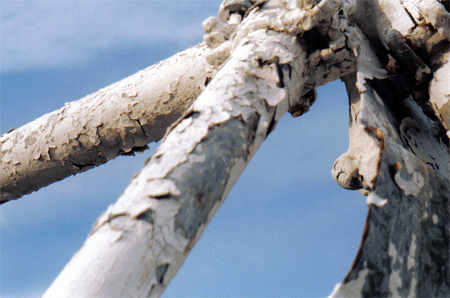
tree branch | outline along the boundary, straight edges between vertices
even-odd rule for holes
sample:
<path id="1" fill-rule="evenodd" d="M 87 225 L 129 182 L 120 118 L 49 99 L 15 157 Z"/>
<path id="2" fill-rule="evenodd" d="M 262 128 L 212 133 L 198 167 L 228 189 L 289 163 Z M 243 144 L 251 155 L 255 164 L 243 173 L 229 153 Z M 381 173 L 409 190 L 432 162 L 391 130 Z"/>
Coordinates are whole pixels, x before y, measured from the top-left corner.
<path id="1" fill-rule="evenodd" d="M 263 10 L 251 12 L 240 28 L 252 28 L 256 31 L 250 31 L 232 45 L 230 55 L 226 63 L 192 106 L 189 113 L 169 132 L 151 159 L 133 180 L 118 201 L 99 217 L 90 236 L 57 278 L 43 297 L 89 296 L 102 297 L 120 296 L 159 297 L 178 270 L 253 155 L 284 113 L 294 107 L 301 107 L 306 112 L 312 103 L 309 94 L 315 83 L 311 83 L 313 79 L 320 77 L 319 84 L 335 79 L 355 70 L 342 67 L 342 63 L 351 58 L 351 51 L 345 51 L 345 55 L 334 55 L 334 50 L 313 49 L 314 55 L 308 55 L 306 44 L 310 41 L 294 35 L 290 35 L 267 29 L 266 22 L 278 14 L 282 8 L 274 6 Z M 324 19 L 337 14 L 336 7 L 330 6 Z M 332 42 L 333 47 L 339 54 L 342 49 Z M 261 28 L 246 23 L 260 24 Z"/>
<path id="2" fill-rule="evenodd" d="M 43 297 L 93 296 L 97 297 L 128 296 L 151 297 L 160 295 L 179 268 L 252 156 L 280 117 L 287 111 L 289 98 L 299 98 L 302 85 L 295 86 L 297 75 L 303 73 L 301 62 L 305 61 L 305 53 L 295 39 L 278 34 L 272 35 L 260 30 L 250 36 L 248 43 L 236 49 L 230 61 L 223 67 L 194 104 L 190 112 L 166 137 L 152 158 L 130 185 L 115 205 L 111 206 L 97 221 L 93 231 L 82 248 L 74 257 Z M 284 77 L 285 88 L 279 88 L 278 68 L 292 68 L 293 78 Z M 283 44 L 276 46 L 279 54 L 270 54 L 268 42 Z"/>
<path id="3" fill-rule="evenodd" d="M 348 158 L 354 165 L 358 165 L 354 171 L 359 176 L 358 181 L 367 181 L 365 187 L 369 209 L 365 232 L 355 261 L 346 277 L 334 290 L 332 297 L 374 296 L 379 297 L 397 296 L 438 297 L 446 297 L 450 291 L 449 269 L 450 259 L 449 213 L 450 183 L 450 165 L 448 161 L 448 147 L 437 134 L 439 130 L 436 123 L 421 121 L 426 118 L 418 105 L 409 98 L 403 100 L 395 97 L 386 81 L 376 80 L 367 83 L 365 92 L 358 92 L 353 80 L 349 79 L 346 83 L 350 93 L 359 94 L 359 105 L 361 109 L 357 120 L 369 138 L 373 138 L 373 146 L 350 148 L 349 152 L 358 152 L 358 157 Z M 399 100 L 403 101 L 402 108 L 405 116 L 399 119 L 399 114 L 390 112 Z M 375 169 L 371 176 L 365 176 L 364 167 Z M 372 159 L 358 160 L 359 156 L 372 156 Z"/>
<path id="4" fill-rule="evenodd" d="M 259 1 L 252 6 L 238 6 L 204 22 L 205 40 L 212 49 L 206 59 L 213 64 L 225 63 L 212 81 L 183 117 L 172 126 L 156 153 L 133 180 L 118 201 L 99 217 L 85 244 L 64 269 L 43 297 L 97 296 L 159 296 L 176 273 L 255 152 L 286 110 L 297 116 L 307 111 L 315 99 L 315 87 L 344 76 L 350 100 L 350 148 L 333 166 L 333 175 L 340 186 L 358 190 L 367 196 L 369 211 L 360 249 L 348 274 L 332 293 L 332 297 L 359 296 L 447 296 L 450 292 L 450 214 L 449 203 L 450 191 L 448 83 L 449 15 L 440 3 L 432 0 L 394 2 L 371 0 L 352 1 L 324 0 L 316 4 L 312 1 Z M 116 149 L 116 154 L 127 153 L 145 146 L 146 126 L 126 106 L 118 111 L 126 114 L 126 121 L 109 127 L 113 132 L 119 125 L 125 127 L 116 134 L 123 137 L 118 144 L 114 132 L 110 147 L 101 139 L 85 137 L 84 122 L 62 110 L 58 120 L 80 127 L 82 134 L 60 132 L 61 144 L 83 147 L 85 142 Z M 31 154 L 34 160 L 53 159 L 54 154 L 50 136 L 46 142 Z M 101 116 L 91 115 L 96 136 L 104 130 Z M 22 140 L 29 147 L 38 142 L 30 132 Z M 140 129 L 145 137 L 128 140 L 128 133 Z M 2 150 L 11 153 L 12 141 L 4 139 Z M 3 156 L 9 163 L 16 164 L 16 157 L 12 154 Z M 115 88 L 129 97 L 136 93 Z M 366 18 L 368 8 L 372 13 L 372 22 Z M 79 170 L 92 165 L 84 161 Z M 101 105 L 96 103 L 101 115 Z"/>
<path id="5" fill-rule="evenodd" d="M 448 23 L 450 16 L 437 1 L 428 0 L 419 2 L 403 1 L 381 2 L 383 1 L 364 1 L 365 7 L 353 15 L 354 21 L 359 24 L 375 51 L 368 60 L 361 56 L 357 58 L 357 73 L 345 78 L 350 104 L 350 148 L 336 161 L 332 172 L 339 185 L 349 189 L 356 189 L 366 195 L 369 208 L 365 229 L 356 258 L 343 282 L 336 286 L 331 297 L 448 297 L 450 292 L 450 215 L 449 200 L 450 196 L 449 127 L 448 117 L 450 113 L 448 75 L 449 65 L 448 58 L 449 48 Z M 367 71 L 366 64 L 384 66 L 388 74 L 384 77 L 376 76 L 374 71 Z M 373 22 L 366 22 L 367 8 L 375 12 L 377 19 Z"/>
<path id="6" fill-rule="evenodd" d="M 148 143 L 160 140 L 165 133 L 167 128 L 183 114 L 193 101 L 204 89 L 215 73 L 214 67 L 206 62 L 205 57 L 210 51 L 206 45 L 199 44 L 120 81 L 74 102 L 68 103 L 61 109 L 45 115 L 15 130 L 0 137 L 0 204 L 18 198 L 71 175 L 88 170 L 120 155 L 128 155 L 145 150 Z"/>

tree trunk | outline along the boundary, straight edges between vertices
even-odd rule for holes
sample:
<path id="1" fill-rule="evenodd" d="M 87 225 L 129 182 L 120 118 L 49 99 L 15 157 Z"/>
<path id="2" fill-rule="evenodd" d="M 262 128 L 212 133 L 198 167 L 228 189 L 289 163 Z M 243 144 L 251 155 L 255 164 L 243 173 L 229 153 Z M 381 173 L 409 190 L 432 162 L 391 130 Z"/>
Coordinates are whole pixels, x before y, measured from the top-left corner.
<path id="1" fill-rule="evenodd" d="M 341 284 L 336 287 L 333 297 L 386 297 L 390 296 L 445 297 L 450 293 L 450 271 L 449 204 L 450 192 L 448 144 L 443 143 L 444 135 L 438 135 L 442 131 L 438 125 L 428 120 L 416 103 L 410 98 L 397 98 L 390 92 L 386 82 L 376 80 L 366 85 L 367 90 L 361 94 L 356 91 L 354 80 L 348 79 L 347 85 L 352 102 L 362 106 L 357 120 L 352 117 L 361 134 L 367 134 L 352 144 L 366 139 L 365 146 L 360 143 L 339 158 L 335 166 L 342 166 L 344 161 L 351 161 L 353 166 L 357 164 L 353 171 L 353 182 L 347 183 L 354 188 L 368 192 L 367 202 L 369 207 L 365 229 L 357 256 L 349 272 Z M 391 113 L 400 102 L 403 116 Z M 377 158 L 360 161 L 359 156 L 372 156 Z M 376 168 L 371 173 L 365 167 Z M 358 153 L 358 157 L 351 152 Z"/>
<path id="2" fill-rule="evenodd" d="M 337 182 L 345 188 L 356 189 L 366 195 L 369 208 L 361 244 L 354 262 L 344 281 L 336 286 L 330 297 L 450 297 L 450 197 L 449 118 L 450 114 L 449 53 L 449 13 L 436 1 L 422 1 L 415 4 L 410 1 L 359 1 L 364 7 L 355 13 L 354 19 L 368 37 L 380 60 L 385 62 L 390 77 L 383 79 L 374 79 L 358 85 L 355 74 L 345 78 L 350 104 L 350 149 L 336 161 L 332 172 Z M 367 7 L 376 12 L 376 23 L 367 22 Z"/>

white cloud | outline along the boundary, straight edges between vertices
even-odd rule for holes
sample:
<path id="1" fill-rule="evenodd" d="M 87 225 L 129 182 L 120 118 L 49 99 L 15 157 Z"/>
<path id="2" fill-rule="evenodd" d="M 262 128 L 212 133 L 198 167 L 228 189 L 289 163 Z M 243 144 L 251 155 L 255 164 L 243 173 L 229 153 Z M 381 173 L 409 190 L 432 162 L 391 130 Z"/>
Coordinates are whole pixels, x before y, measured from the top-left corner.
<path id="1" fill-rule="evenodd" d="M 96 52 L 104 50 L 149 45 L 153 42 L 163 41 L 180 42 L 191 41 L 195 43 L 201 40 L 202 31 L 200 17 L 204 18 L 217 12 L 220 1 L 194 1 L 190 2 L 178 1 L 85 1 L 81 2 L 25 1 L 2 1 L 1 22 L 1 52 L 2 72 L 21 71 L 37 68 L 53 66 L 74 66 L 89 62 Z"/>

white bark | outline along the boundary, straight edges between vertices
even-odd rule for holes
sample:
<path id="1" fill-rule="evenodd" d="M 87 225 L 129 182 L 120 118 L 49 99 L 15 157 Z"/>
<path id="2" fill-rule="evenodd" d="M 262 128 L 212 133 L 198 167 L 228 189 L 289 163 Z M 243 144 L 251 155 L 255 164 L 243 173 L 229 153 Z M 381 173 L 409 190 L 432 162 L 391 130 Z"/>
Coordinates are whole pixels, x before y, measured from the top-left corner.
<path id="1" fill-rule="evenodd" d="M 171 57 L 133 75 L 74 102 L 67 103 L 63 108 L 43 116 L 15 130 L 0 137 L 0 203 L 15 199 L 59 180 L 102 164 L 118 156 L 144 150 L 148 143 L 160 140 L 169 126 L 179 118 L 202 91 L 215 74 L 215 68 L 207 63 L 205 57 L 211 50 L 204 44 L 200 44 Z"/>
<path id="2" fill-rule="evenodd" d="M 288 50 L 278 47 L 282 52 L 275 55 L 268 53 L 267 42 L 279 42 L 280 37 L 270 38 L 262 31 L 257 31 L 250 37 L 251 42 L 237 49 L 229 61 L 194 104 L 191 114 L 178 124 L 166 138 L 150 161 L 142 170 L 116 204 L 110 207 L 98 220 L 92 233 L 84 245 L 55 281 L 44 297 L 104 297 L 119 296 L 136 297 L 159 296 L 182 264 L 187 255 L 245 167 L 254 153 L 268 133 L 271 127 L 287 109 L 289 98 L 299 98 L 302 85 L 293 87 L 294 80 L 285 80 L 286 89 L 276 87 L 279 82 L 277 65 L 273 61 L 278 58 L 283 65 L 293 67 L 294 73 L 303 74 L 300 62 L 306 58 L 293 38 L 285 38 L 284 44 Z M 254 41 L 264 44 L 258 47 Z M 260 58 L 262 65 L 257 66 Z"/>
<path id="3" fill-rule="evenodd" d="M 450 74 L 450 50 L 445 52 L 437 54 L 435 62 L 436 61 L 435 65 L 438 65 L 435 70 L 429 87 L 430 102 L 435 113 L 440 121 L 447 131 L 447 135 L 450 139 L 450 86 L 449 82 Z"/>
<path id="4" fill-rule="evenodd" d="M 212 50 L 205 58 L 213 65 L 224 65 L 181 120 L 174 124 L 155 154 L 114 205 L 101 215 L 86 242 L 61 273 L 43 297 L 66 297 L 159 296 L 177 271 L 239 176 L 261 143 L 287 110 L 297 117 L 307 111 L 315 99 L 315 87 L 344 76 L 350 100 L 350 148 L 333 166 L 333 176 L 342 187 L 358 190 L 367 196 L 369 211 L 360 249 L 348 274 L 332 293 L 332 297 L 399 296 L 450 296 L 450 228 L 449 97 L 448 87 L 449 15 L 444 6 L 433 0 L 411 1 L 353 0 L 293 1 L 260 1 L 250 7 L 248 1 L 242 0 L 243 6 L 227 6 L 231 1 L 225 1 L 218 18 L 210 18 L 204 22 L 205 41 Z M 48 143 L 45 152 L 33 151 L 33 158 L 38 160 L 52 157 Z M 129 142 L 125 139 L 122 151 L 128 152 L 141 145 L 138 140 Z M 80 137 L 69 133 L 63 144 Z M 12 147 L 6 140 L 1 147 L 7 151 Z M 129 107 L 117 113 L 128 113 Z M 67 116 L 60 121 L 73 121 Z M 144 124 L 139 120 L 141 129 L 145 131 Z M 136 117 L 127 115 L 127 121 Z"/>
<path id="5" fill-rule="evenodd" d="M 348 50 L 341 52 L 344 45 L 331 44 L 338 55 L 332 50 L 319 50 L 307 60 L 306 39 L 299 42 L 296 35 L 290 35 L 266 29 L 273 17 L 286 8 L 277 6 L 249 14 L 240 28 L 254 28 L 232 44 L 228 45 L 232 52 L 226 63 L 191 108 L 189 113 L 176 125 L 164 139 L 160 147 L 119 199 L 97 221 L 93 231 L 85 243 L 64 269 L 43 297 L 152 297 L 160 295 L 178 270 L 253 155 L 284 113 L 290 109 L 295 113 L 307 111 L 311 103 L 311 89 L 318 84 L 333 80 L 355 70 L 340 67 L 341 63 L 351 58 Z M 337 5 L 321 5 L 323 18 L 337 17 Z M 335 72 L 336 62 L 340 70 Z M 343 34 L 336 29 L 335 34 Z M 321 60 L 322 66 L 316 66 Z"/>

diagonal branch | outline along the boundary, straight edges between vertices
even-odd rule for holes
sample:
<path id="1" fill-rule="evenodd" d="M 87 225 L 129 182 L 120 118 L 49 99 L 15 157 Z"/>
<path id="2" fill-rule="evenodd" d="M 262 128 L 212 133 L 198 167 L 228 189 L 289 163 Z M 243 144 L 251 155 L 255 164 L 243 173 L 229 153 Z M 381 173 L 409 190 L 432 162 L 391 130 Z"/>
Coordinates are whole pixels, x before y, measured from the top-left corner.
<path id="1" fill-rule="evenodd" d="M 142 297 L 159 296 L 183 263 L 187 255 L 253 155 L 279 118 L 287 111 L 289 98 L 299 98 L 302 86 L 293 84 L 298 80 L 297 74 L 302 74 L 305 53 L 294 38 L 280 34 L 271 36 L 261 29 L 250 36 L 248 43 L 235 50 L 230 61 L 223 67 L 194 104 L 191 111 L 165 138 L 155 154 L 115 204 L 98 219 L 93 231 L 82 248 L 65 268 L 43 297 L 93 296 L 98 297 L 125 296 Z M 281 79 L 278 75 L 278 67 L 284 67 L 286 75 L 292 67 L 292 78 L 284 77 L 285 88 L 277 87 Z M 268 50 L 268 42 L 284 43 L 277 46 L 278 54 L 271 54 Z M 106 276 L 98 272 L 109 272 Z M 256 40 L 264 41 L 257 45 Z"/>
<path id="2" fill-rule="evenodd" d="M 241 11 L 230 10 L 220 18 L 210 18 L 204 24 L 208 46 L 215 48 L 206 57 L 210 63 L 225 64 L 183 117 L 172 126 L 156 153 L 133 180 L 118 201 L 99 217 L 85 244 L 64 269 L 43 297 L 97 296 L 159 296 L 176 273 L 207 225 L 258 148 L 286 111 L 296 116 L 308 111 L 315 98 L 315 87 L 345 76 L 351 104 L 350 149 L 335 163 L 333 172 L 338 183 L 346 188 L 359 190 L 368 197 L 369 213 L 360 249 L 348 274 L 331 296 L 449 296 L 449 225 L 448 102 L 446 78 L 449 40 L 447 26 L 449 15 L 436 0 L 424 0 L 406 11 L 401 6 L 414 6 L 415 2 L 365 0 L 282 1 L 263 1 L 257 2 Z M 125 138 L 129 132 L 140 128 L 147 138 L 146 125 L 129 113 L 130 106 L 118 110 L 126 114 L 125 129 L 118 134 L 124 136 L 118 154 L 132 152 L 142 147 L 141 142 Z M 44 143 L 47 152 L 33 151 L 33 159 L 40 160 L 54 156 L 51 143 Z M 63 134 L 65 143 L 85 141 L 84 135 Z M 2 150 L 8 151 L 13 141 L 4 140 Z M 369 8 L 375 13 L 371 22 L 365 15 Z M 36 141 L 32 137 L 24 139 L 25 144 L 33 145 Z M 94 125 L 96 134 L 105 128 L 101 125 Z M 16 158 L 11 154 L 5 158 L 13 164 Z M 75 120 L 75 126 L 85 127 L 86 123 Z M 65 116 L 61 121 L 73 121 L 74 117 Z M 127 126 L 128 121 L 136 121 L 138 126 Z M 234 27 L 224 24 L 228 16 Z M 437 60 L 426 57 L 437 52 Z M 423 18 L 428 24 L 416 24 Z"/>
<path id="3" fill-rule="evenodd" d="M 250 13 L 246 20 L 263 26 L 249 32 L 234 46 L 226 63 L 192 106 L 189 113 L 168 133 L 154 155 L 133 180 L 118 201 L 99 217 L 92 232 L 83 246 L 74 256 L 44 295 L 48 297 L 90 296 L 101 297 L 121 296 L 128 297 L 151 297 L 160 296 L 180 267 L 253 155 L 284 113 L 295 107 L 302 107 L 305 112 L 312 103 L 307 95 L 315 85 L 311 80 L 321 77 L 318 84 L 336 79 L 355 70 L 343 68 L 341 64 L 345 59 L 352 59 L 349 51 L 339 57 L 321 49 L 314 51 L 315 55 L 308 55 L 307 40 L 302 37 L 269 30 L 262 22 L 279 13 L 280 7 L 270 7 L 265 10 Z M 336 13 L 332 6 L 328 19 Z"/>
<path id="4" fill-rule="evenodd" d="M 146 149 L 148 143 L 160 140 L 168 127 L 180 117 L 215 74 L 215 68 L 206 62 L 205 57 L 210 51 L 206 45 L 199 44 L 120 81 L 74 102 L 68 103 L 61 109 L 45 115 L 15 130 L 0 137 L 0 204 L 18 198 L 59 180 L 102 164 L 120 155 L 128 155 Z"/>

